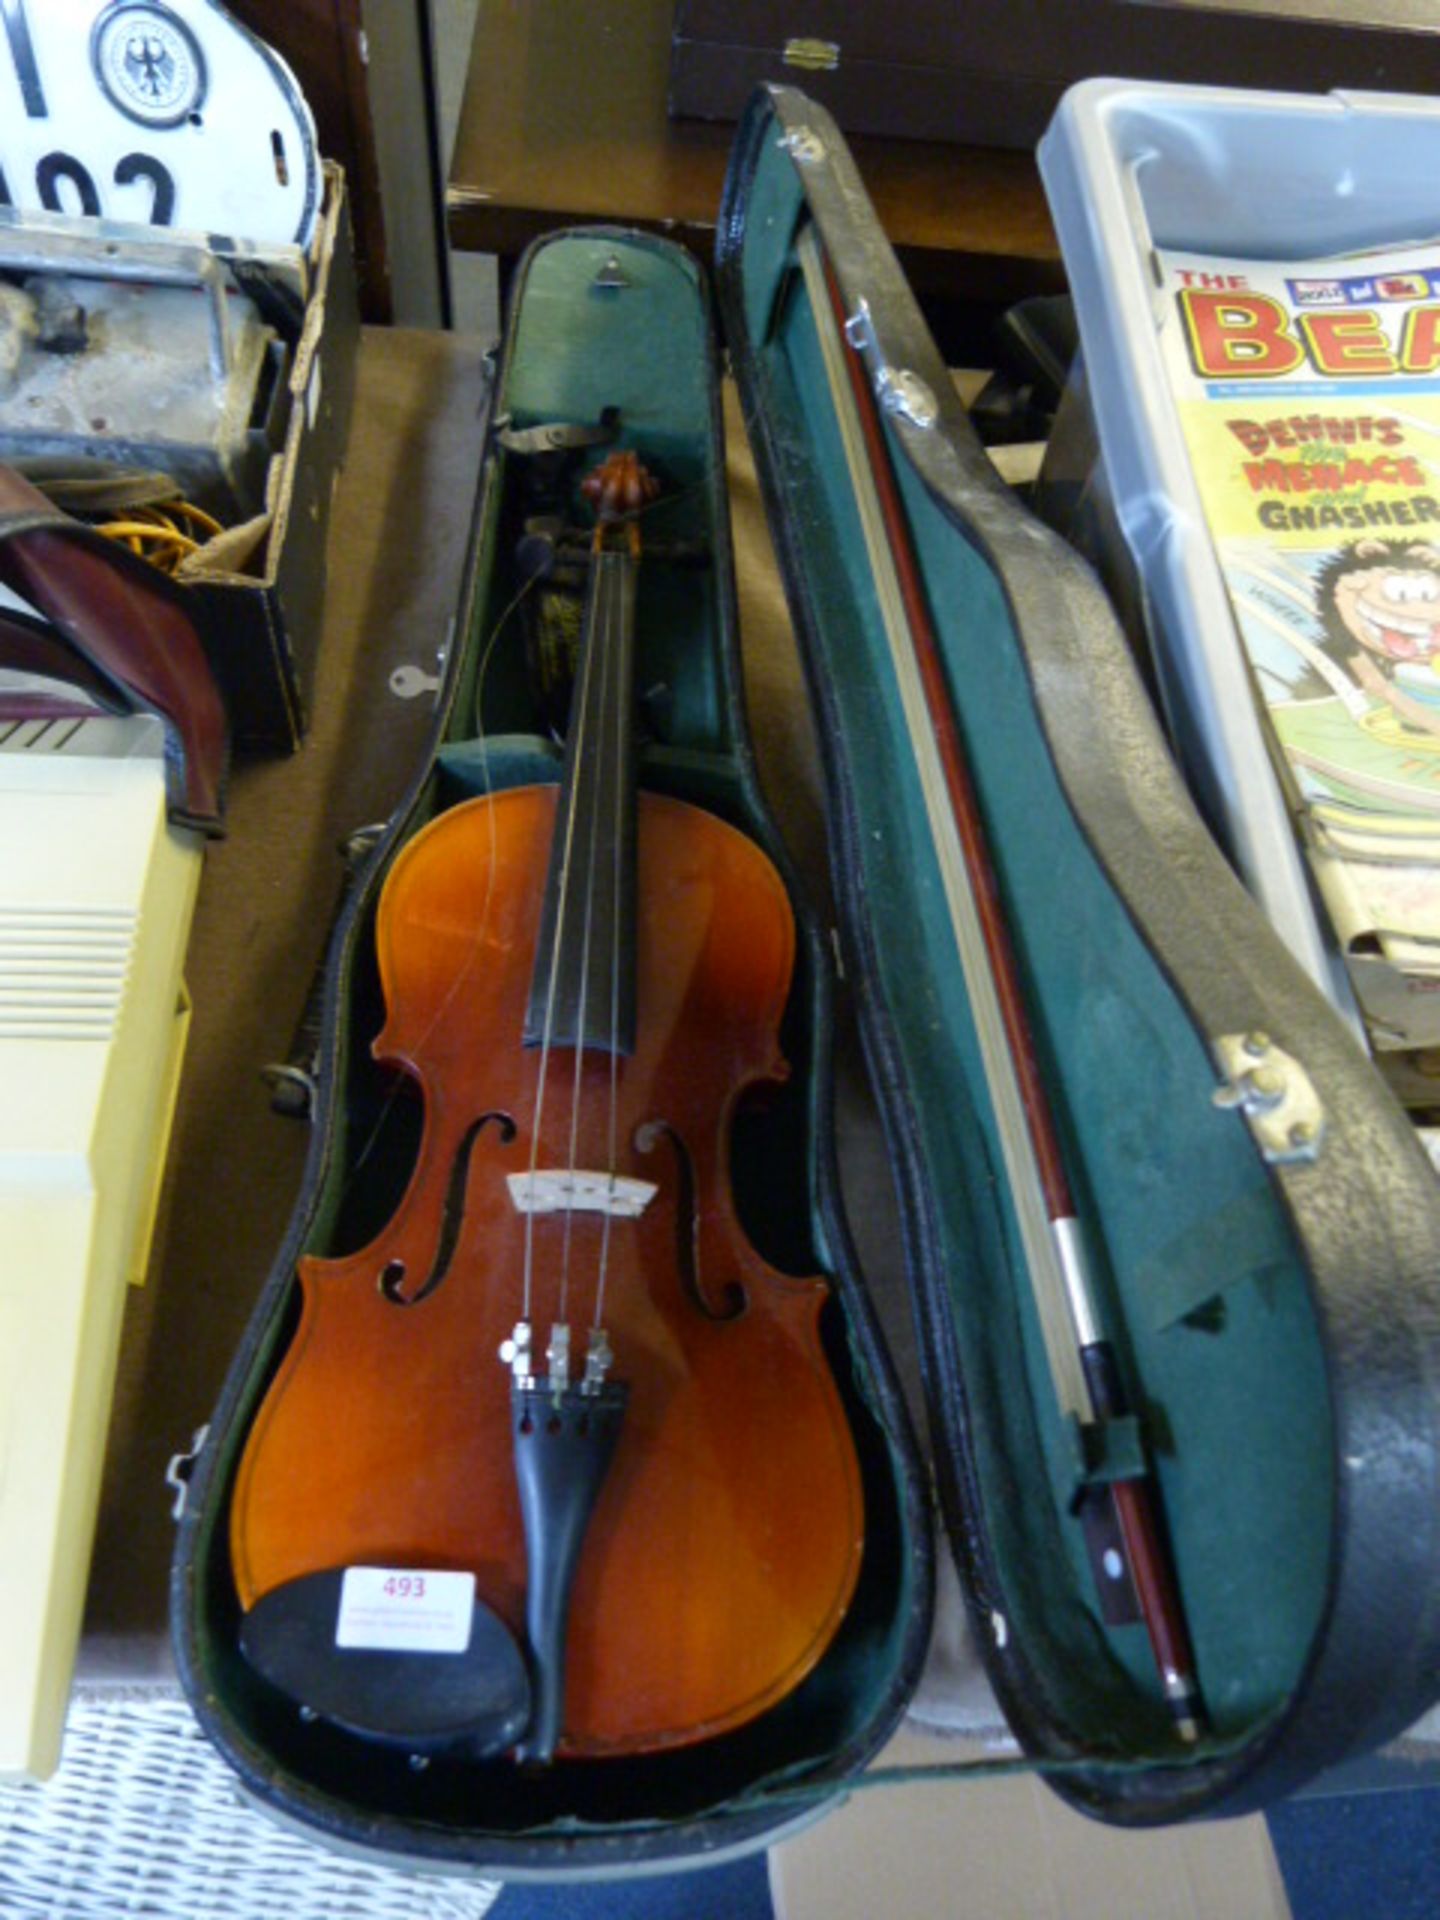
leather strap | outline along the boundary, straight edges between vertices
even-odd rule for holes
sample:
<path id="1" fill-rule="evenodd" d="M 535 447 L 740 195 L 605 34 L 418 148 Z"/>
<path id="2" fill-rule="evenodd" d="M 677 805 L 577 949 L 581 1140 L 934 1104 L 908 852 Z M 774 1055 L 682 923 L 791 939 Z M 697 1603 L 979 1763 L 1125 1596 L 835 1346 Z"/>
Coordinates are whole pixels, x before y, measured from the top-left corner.
<path id="1" fill-rule="evenodd" d="M 28 614 L 6 608 L 0 610 L 0 666 L 74 689 L 73 699 L 61 693 L 0 689 L 0 721 L 82 716 L 99 707 L 111 712 L 129 712 L 129 702 L 80 655 L 54 627 Z"/>
<path id="2" fill-rule="evenodd" d="M 67 679 L 92 686 L 96 677 L 130 709 L 155 713 L 166 722 L 166 779 L 170 818 L 176 823 L 219 834 L 228 756 L 228 730 L 223 705 L 182 588 L 130 551 L 58 510 L 22 475 L 0 464 L 0 578 L 52 622 L 70 651 L 49 656 Z M 14 630 L 8 626 L 0 637 L 0 661 L 15 663 Z"/>

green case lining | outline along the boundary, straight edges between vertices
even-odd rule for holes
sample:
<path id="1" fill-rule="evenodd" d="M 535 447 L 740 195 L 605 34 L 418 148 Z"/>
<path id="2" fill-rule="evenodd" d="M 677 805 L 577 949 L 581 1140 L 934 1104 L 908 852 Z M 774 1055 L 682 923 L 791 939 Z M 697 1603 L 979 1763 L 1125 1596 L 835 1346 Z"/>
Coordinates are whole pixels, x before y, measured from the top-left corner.
<path id="1" fill-rule="evenodd" d="M 1059 787 L 1001 578 L 929 489 L 889 424 L 887 435 L 997 867 L 1047 1082 L 1055 1092 L 1068 1165 L 1104 1286 L 1107 1327 L 1142 1408 L 1211 1722 L 1222 1741 L 1262 1725 L 1296 1689 L 1325 1603 L 1335 1494 L 1326 1369 L 1303 1261 L 1264 1165 L 1240 1116 L 1211 1104 L 1219 1075 L 1186 1009 L 1117 899 Z M 753 141 L 734 299 L 746 316 L 751 377 L 794 528 L 792 589 L 806 603 L 855 828 L 847 844 L 852 894 L 870 926 L 908 932 L 866 942 L 935 1211 L 937 1285 L 943 1286 L 967 1393 L 970 1464 L 1011 1616 L 1003 1631 L 1024 1644 L 1055 1721 L 1082 1748 L 1163 1752 L 1169 1743 L 1144 1629 L 1102 1625 L 1080 1529 L 1068 1514 L 1076 1483 L 1075 1435 L 1055 1404 L 978 1049 L 807 293 L 797 265 L 796 236 L 809 217 L 799 168 L 772 121 L 770 138 Z M 1263 1568 L 1263 1586 L 1236 1576 L 1236 1567 Z"/>

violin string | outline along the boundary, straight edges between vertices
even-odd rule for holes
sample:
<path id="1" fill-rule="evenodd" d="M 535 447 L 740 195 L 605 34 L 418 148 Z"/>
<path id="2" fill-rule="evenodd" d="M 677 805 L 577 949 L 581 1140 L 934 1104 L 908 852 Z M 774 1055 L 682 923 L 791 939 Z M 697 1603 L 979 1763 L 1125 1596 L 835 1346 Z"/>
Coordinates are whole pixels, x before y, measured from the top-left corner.
<path id="1" fill-rule="evenodd" d="M 532 574 L 518 588 L 496 618 L 485 641 L 477 667 L 474 712 L 483 797 L 491 797 L 488 741 L 482 717 L 484 685 L 502 633 L 540 577 Z M 344 1195 L 348 1198 L 382 1136 L 386 1124 L 408 1081 L 407 1076 L 396 1076 L 388 1088 L 344 1183 Z M 477 954 L 483 941 L 493 897 L 496 875 L 497 833 L 493 807 L 487 810 L 490 852 L 486 889 L 472 951 Z M 460 968 L 426 1025 L 416 1052 L 433 1033 L 459 991 L 468 968 Z"/>
<path id="2" fill-rule="evenodd" d="M 495 618 L 479 654 L 473 698 L 474 741 L 478 751 L 480 796 L 493 799 L 488 733 L 484 717 L 484 692 L 505 631 L 528 596 L 546 577 L 537 573 L 525 578 Z M 411 1083 L 406 1075 L 395 1075 L 386 1092 L 345 1177 L 343 1192 L 348 1200 L 377 1148 L 396 1105 Z M 490 853 L 485 894 L 475 932 L 474 952 L 479 952 L 487 926 L 497 878 L 498 830 L 493 807 L 486 812 Z M 459 969 L 427 1023 L 422 1041 L 433 1033 L 463 985 L 468 968 Z M 522 1317 L 530 1318 L 532 1261 L 531 1216 L 527 1213 Z M 623 518 L 636 519 L 700 489 L 700 482 L 646 504 Z M 536 1140 L 532 1143 L 531 1180 L 538 1166 L 533 1150 L 538 1142 L 539 1110 L 535 1116 Z M 544 1063 L 542 1047 L 541 1083 L 543 1087 Z"/>
<path id="3" fill-rule="evenodd" d="M 620 926 L 621 915 L 623 802 L 624 781 L 615 780 L 613 796 L 611 878 L 612 891 L 609 1077 L 607 1128 L 607 1158 L 608 1192 L 604 1211 L 592 1326 L 598 1331 L 603 1327 L 604 1305 L 610 1252 L 617 1170 L 619 1035 Z M 625 717 L 624 704 L 630 696 L 623 690 L 615 706 L 615 764 L 619 763 L 624 739 Z M 628 559 L 623 563 L 622 589 L 627 595 L 634 590 L 633 565 Z M 626 617 L 633 621 L 634 607 L 625 607 Z"/>
<path id="4" fill-rule="evenodd" d="M 589 845 L 586 860 L 584 924 L 581 943 L 579 1000 L 572 1093 L 568 1172 L 570 1204 L 565 1211 L 558 1318 L 563 1323 L 567 1317 L 572 1256 L 575 1188 L 579 1156 L 579 1135 L 586 1051 L 585 1040 L 595 902 L 600 809 L 588 793 Z M 599 575 L 596 598 L 595 630 L 587 640 L 587 648 L 603 647 L 598 712 L 603 716 L 608 710 L 615 632 L 614 562 L 603 552 L 594 559 Z M 576 785 L 580 783 L 580 767 L 577 758 Z"/>
<path id="5" fill-rule="evenodd" d="M 574 776 L 568 783 L 554 931 L 552 938 L 545 1012 L 538 1069 L 528 1181 L 531 1204 L 526 1208 L 522 1284 L 522 1318 L 529 1323 L 533 1296 L 534 1225 L 534 1198 L 560 962 L 568 902 L 577 810 L 578 774 L 587 750 L 586 735 L 590 703 L 590 682 L 594 667 L 595 647 L 586 643 L 579 685 L 572 694 L 572 727 L 578 729 L 574 745 Z M 589 635 L 593 630 L 600 575 L 598 567 L 593 569 L 582 632 Z"/>

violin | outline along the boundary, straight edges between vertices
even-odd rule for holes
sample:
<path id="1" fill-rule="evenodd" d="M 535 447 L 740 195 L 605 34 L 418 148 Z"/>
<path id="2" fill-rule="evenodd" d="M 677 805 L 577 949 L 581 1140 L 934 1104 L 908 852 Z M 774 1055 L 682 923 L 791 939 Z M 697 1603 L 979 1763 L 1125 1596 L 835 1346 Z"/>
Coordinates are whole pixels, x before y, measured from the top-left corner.
<path id="1" fill-rule="evenodd" d="M 730 1128 L 742 1097 L 788 1073 L 778 1042 L 796 946 L 791 902 L 771 861 L 748 836 L 700 807 L 637 787 L 634 667 L 642 517 L 658 486 L 630 449 L 612 454 L 582 484 L 594 511 L 581 642 L 560 782 L 491 793 L 445 810 L 403 846 L 383 884 L 374 936 L 387 1017 L 372 1052 L 419 1084 L 425 1119 L 413 1173 L 393 1216 L 369 1245 L 343 1257 L 301 1259 L 299 1323 L 251 1427 L 232 1496 L 230 1541 L 245 1658 L 309 1716 L 409 1750 L 546 1762 L 656 1753 L 740 1728 L 790 1693 L 817 1664 L 847 1613 L 863 1550 L 863 1499 L 853 1438 L 819 1334 L 827 1284 L 770 1268 L 742 1231 L 730 1185 Z"/>

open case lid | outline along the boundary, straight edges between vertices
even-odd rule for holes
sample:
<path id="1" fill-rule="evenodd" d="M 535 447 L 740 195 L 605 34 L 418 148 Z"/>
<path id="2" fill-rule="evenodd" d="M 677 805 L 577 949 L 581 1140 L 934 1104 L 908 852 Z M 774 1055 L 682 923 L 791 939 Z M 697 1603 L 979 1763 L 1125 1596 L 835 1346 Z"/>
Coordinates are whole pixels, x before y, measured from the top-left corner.
<path id="1" fill-rule="evenodd" d="M 847 956 L 904 1204 L 940 1487 L 978 1638 L 1016 1735 L 1088 1812 L 1136 1824 L 1265 1803 L 1342 1758 L 1400 1733 L 1434 1697 L 1439 1670 L 1440 1194 L 1411 1129 L 1338 1017 L 1292 961 L 1212 844 L 1179 780 L 1110 608 L 1085 564 L 1014 501 L 974 438 L 833 121 L 794 90 L 758 93 L 740 129 L 720 221 L 718 280 L 726 331 L 818 716 Z M 944 695 L 971 767 L 1038 1058 L 1086 1241 L 1097 1260 L 1105 1328 L 1142 1413 L 1098 1460 L 1058 1405 L 1032 1291 L 1033 1201 L 1013 1186 L 1013 1154 L 986 1079 L 986 1015 L 974 1012 L 937 846 L 923 709 L 913 717 L 848 470 L 836 360 L 862 359 L 936 633 Z M 1140 1627 L 1105 1626 L 1075 1502 L 1117 1473 L 1114 1450 L 1147 1450 L 1196 1656 L 1209 1728 L 1197 1749 L 1179 1747 L 1163 1713 L 1155 1664 Z M 849 339 L 820 307 L 827 265 Z"/>
<path id="2" fill-rule="evenodd" d="M 0 204 L 33 212 L 115 220 L 208 235 L 217 251 L 240 240 L 300 264 L 312 234 L 321 203 L 321 172 L 312 117 L 293 75 L 280 57 L 211 0 L 5 0 L 0 5 Z"/>

